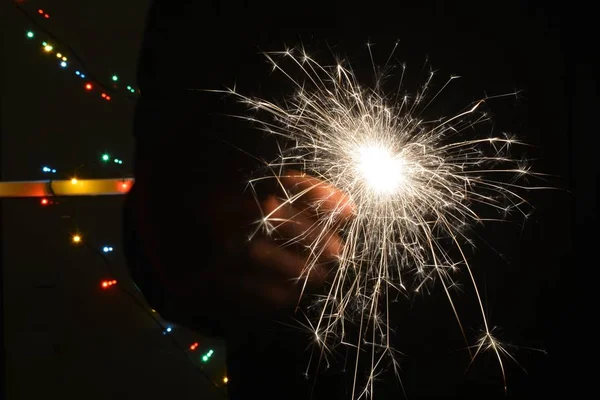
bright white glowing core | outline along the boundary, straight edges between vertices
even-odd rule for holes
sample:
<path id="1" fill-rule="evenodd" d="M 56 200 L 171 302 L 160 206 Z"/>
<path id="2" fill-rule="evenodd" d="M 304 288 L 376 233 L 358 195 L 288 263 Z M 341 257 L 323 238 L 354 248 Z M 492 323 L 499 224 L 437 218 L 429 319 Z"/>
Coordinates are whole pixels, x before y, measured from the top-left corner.
<path id="1" fill-rule="evenodd" d="M 380 145 L 370 145 L 359 148 L 358 153 L 358 171 L 369 187 L 378 194 L 390 194 L 396 191 L 404 181 L 406 172 L 402 158 L 398 155 L 394 154 L 388 149 Z"/>

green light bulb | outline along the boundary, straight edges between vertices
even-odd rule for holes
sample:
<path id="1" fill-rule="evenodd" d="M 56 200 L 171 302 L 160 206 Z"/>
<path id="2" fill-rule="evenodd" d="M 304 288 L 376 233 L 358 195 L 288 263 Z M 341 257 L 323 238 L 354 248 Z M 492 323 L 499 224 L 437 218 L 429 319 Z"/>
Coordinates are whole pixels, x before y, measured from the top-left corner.
<path id="1" fill-rule="evenodd" d="M 26 35 L 27 35 L 28 38 L 32 38 L 34 37 L 34 33 L 32 31 L 28 31 Z"/>

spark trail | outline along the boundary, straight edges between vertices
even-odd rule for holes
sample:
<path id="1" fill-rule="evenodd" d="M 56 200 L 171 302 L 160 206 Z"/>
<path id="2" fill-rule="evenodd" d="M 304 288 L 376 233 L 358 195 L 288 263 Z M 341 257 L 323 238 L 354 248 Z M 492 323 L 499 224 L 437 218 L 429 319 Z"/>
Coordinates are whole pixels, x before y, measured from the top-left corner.
<path id="1" fill-rule="evenodd" d="M 484 350 L 493 351 L 500 364 L 502 376 L 506 382 L 503 360 L 508 354 L 492 333 L 465 249 L 471 241 L 468 228 L 485 220 L 500 220 L 514 210 L 525 213 L 526 200 L 519 194 L 530 188 L 519 182 L 531 173 L 522 161 L 509 158 L 510 147 L 523 144 L 510 136 L 464 138 L 474 133 L 473 127 L 489 118 L 480 110 L 487 98 L 476 102 L 455 115 L 427 121 L 422 114 L 455 77 L 451 77 L 436 94 L 429 95 L 433 71 L 413 97 L 401 93 L 405 68 L 401 68 L 399 89 L 390 96 L 383 93 L 381 79 L 372 87 L 361 86 L 351 68 L 341 62 L 331 67 L 322 66 L 301 49 L 265 54 L 275 71 L 283 73 L 295 87 L 295 94 L 282 105 L 262 99 L 247 97 L 233 90 L 229 92 L 266 117 L 243 117 L 260 125 L 262 129 L 292 145 L 284 146 L 276 159 L 267 163 L 267 173 L 249 181 L 250 189 L 265 178 L 279 180 L 291 169 L 300 170 L 346 192 L 355 206 L 355 217 L 341 227 L 345 244 L 337 265 L 322 295 L 312 297 L 310 317 L 306 326 L 311 330 L 319 357 L 327 359 L 337 346 L 346 345 L 356 348 L 352 399 L 373 398 L 375 379 L 382 368 L 390 366 L 399 374 L 397 361 L 390 340 L 392 330 L 388 308 L 395 294 L 419 290 L 435 281 L 449 300 L 463 335 L 467 339 L 451 296 L 455 273 L 462 270 L 470 278 L 481 312 L 483 333 L 474 346 L 473 357 Z M 298 280 L 303 286 L 317 266 L 328 236 L 322 233 L 339 228 L 339 210 L 324 209 L 319 202 L 312 205 L 319 218 L 311 230 L 315 238 L 309 246 L 309 261 Z M 272 217 L 273 212 L 264 215 L 255 232 L 273 233 L 282 222 Z M 360 384 L 358 371 L 359 357 L 368 357 L 371 369 L 364 384 Z M 287 192 L 283 205 L 297 203 L 308 190 L 298 193 Z M 348 324 L 354 324 L 360 333 L 356 342 L 348 343 Z M 280 66 L 286 60 L 300 73 L 301 80 Z M 498 210 L 499 218 L 485 218 L 479 209 Z"/>

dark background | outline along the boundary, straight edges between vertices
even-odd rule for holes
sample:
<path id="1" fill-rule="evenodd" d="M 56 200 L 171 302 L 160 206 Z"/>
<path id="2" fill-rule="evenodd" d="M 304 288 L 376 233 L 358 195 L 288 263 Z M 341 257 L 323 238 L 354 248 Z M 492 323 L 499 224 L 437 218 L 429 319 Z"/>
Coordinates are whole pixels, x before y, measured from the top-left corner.
<path id="1" fill-rule="evenodd" d="M 398 37 L 409 44 L 398 51 L 398 58 L 413 65 L 427 57 L 442 76 L 455 73 L 463 77 L 454 89 L 459 92 L 444 104 L 461 104 L 483 96 L 521 90 L 520 98 L 490 102 L 495 132 L 509 131 L 533 146 L 526 151 L 534 161 L 534 170 L 549 174 L 545 182 L 531 181 L 558 188 L 527 195 L 537 210 L 523 225 L 517 216 L 512 223 L 477 230 L 492 247 L 482 244 L 472 258 L 491 322 L 500 328 L 500 337 L 517 346 L 509 348 L 527 373 L 510 361 L 506 362 L 510 398 L 541 398 L 561 394 L 575 396 L 591 381 L 584 360 L 595 360 L 592 302 L 595 261 L 596 144 L 598 131 L 594 119 L 598 109 L 595 51 L 592 41 L 593 22 L 584 8 L 543 6 L 530 2 L 510 2 L 503 8 L 437 6 L 411 12 L 423 18 L 404 25 L 399 13 Z M 73 248 L 67 240 L 75 226 L 98 241 L 112 243 L 118 250 L 112 257 L 120 280 L 125 280 L 122 258 L 119 254 L 121 198 L 105 198 L 65 199 L 61 213 L 40 208 L 37 200 L 3 200 L 5 347 L 7 351 L 7 398 L 26 399 L 47 394 L 71 398 L 156 398 L 167 396 L 182 398 L 208 398 L 211 390 L 196 368 L 163 337 L 152 321 L 124 295 L 97 290 L 97 282 L 106 275 L 101 259 L 88 251 Z M 2 180 L 40 179 L 39 166 L 49 164 L 67 174 L 79 166 L 78 173 L 89 178 L 127 175 L 131 170 L 133 142 L 131 132 L 133 102 L 116 96 L 110 103 L 82 91 L 80 80 L 57 66 L 54 58 L 42 55 L 36 42 L 28 42 L 23 33 L 33 26 L 7 1 L 2 1 Z M 433 395 L 461 398 L 502 398 L 501 378 L 493 356 L 482 356 L 466 374 L 467 363 L 454 320 L 444 298 L 437 294 L 419 297 L 401 310 L 406 318 L 400 328 L 408 332 L 400 348 L 407 356 L 403 378 L 413 399 Z M 135 68 L 147 1 L 110 2 L 23 2 L 27 9 L 47 8 L 52 18 L 42 23 L 74 49 L 107 84 L 112 73 L 118 73 L 122 82 L 135 82 Z M 481 327 L 469 295 L 459 299 L 468 329 Z M 125 161 L 122 170 L 108 169 L 97 160 L 105 149 Z M 397 38 L 375 39 L 380 46 Z"/>

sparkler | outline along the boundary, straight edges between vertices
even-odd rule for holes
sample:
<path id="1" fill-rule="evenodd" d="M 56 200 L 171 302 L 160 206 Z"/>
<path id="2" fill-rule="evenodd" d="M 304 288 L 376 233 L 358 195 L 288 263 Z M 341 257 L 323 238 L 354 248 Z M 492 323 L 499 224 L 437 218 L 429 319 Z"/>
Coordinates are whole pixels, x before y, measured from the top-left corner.
<path id="1" fill-rule="evenodd" d="M 302 49 L 265 54 L 274 69 L 286 75 L 297 91 L 284 105 L 229 91 L 252 109 L 266 112 L 267 118 L 243 117 L 258 124 L 268 133 L 282 139 L 292 146 L 283 147 L 275 160 L 266 163 L 266 173 L 248 182 L 253 191 L 260 180 L 275 179 L 280 183 L 290 169 L 300 170 L 346 193 L 355 206 L 355 217 L 341 226 L 345 242 L 341 256 L 324 293 L 313 298 L 308 326 L 320 355 L 326 359 L 336 345 L 355 346 L 357 353 L 352 399 L 373 397 L 374 380 L 381 369 L 390 364 L 399 373 L 390 339 L 391 327 L 388 307 L 395 294 L 421 290 L 424 285 L 437 280 L 448 299 L 466 339 L 450 290 L 454 283 L 454 273 L 464 269 L 471 281 L 481 313 L 483 333 L 474 346 L 473 357 L 485 350 L 493 351 L 499 362 L 504 382 L 506 382 L 503 360 L 510 355 L 493 336 L 464 246 L 471 243 L 468 227 L 486 220 L 501 220 L 514 209 L 526 215 L 526 200 L 518 193 L 530 188 L 520 183 L 524 177 L 531 174 L 526 164 L 509 156 L 510 147 L 523 143 L 509 136 L 464 139 L 466 131 L 489 118 L 480 109 L 487 98 L 474 103 L 456 115 L 429 121 L 424 119 L 423 112 L 455 77 L 451 77 L 433 97 L 428 94 L 434 74 L 430 74 L 421 88 L 411 97 L 401 93 L 405 67 L 401 69 L 399 89 L 391 96 L 383 94 L 381 78 L 372 89 L 362 86 L 351 69 L 341 62 L 331 67 L 322 66 Z M 319 200 L 312 206 L 319 217 L 308 233 L 315 236 L 309 247 L 309 261 L 298 280 L 303 286 L 318 265 L 320 256 L 329 239 L 323 232 L 340 229 L 340 209 L 326 209 Z M 282 221 L 273 217 L 276 211 L 264 214 L 252 236 L 259 232 L 274 233 Z M 365 386 L 357 384 L 359 357 L 369 357 L 371 368 Z M 287 190 L 281 207 L 297 203 L 311 188 L 296 193 Z M 282 60 L 289 60 L 304 78 L 300 81 L 279 65 Z M 347 343 L 349 322 L 356 324 L 360 333 L 356 343 Z M 487 219 L 478 211 L 481 207 L 501 212 L 500 217 Z M 286 244 L 300 242 L 299 236 Z"/>

